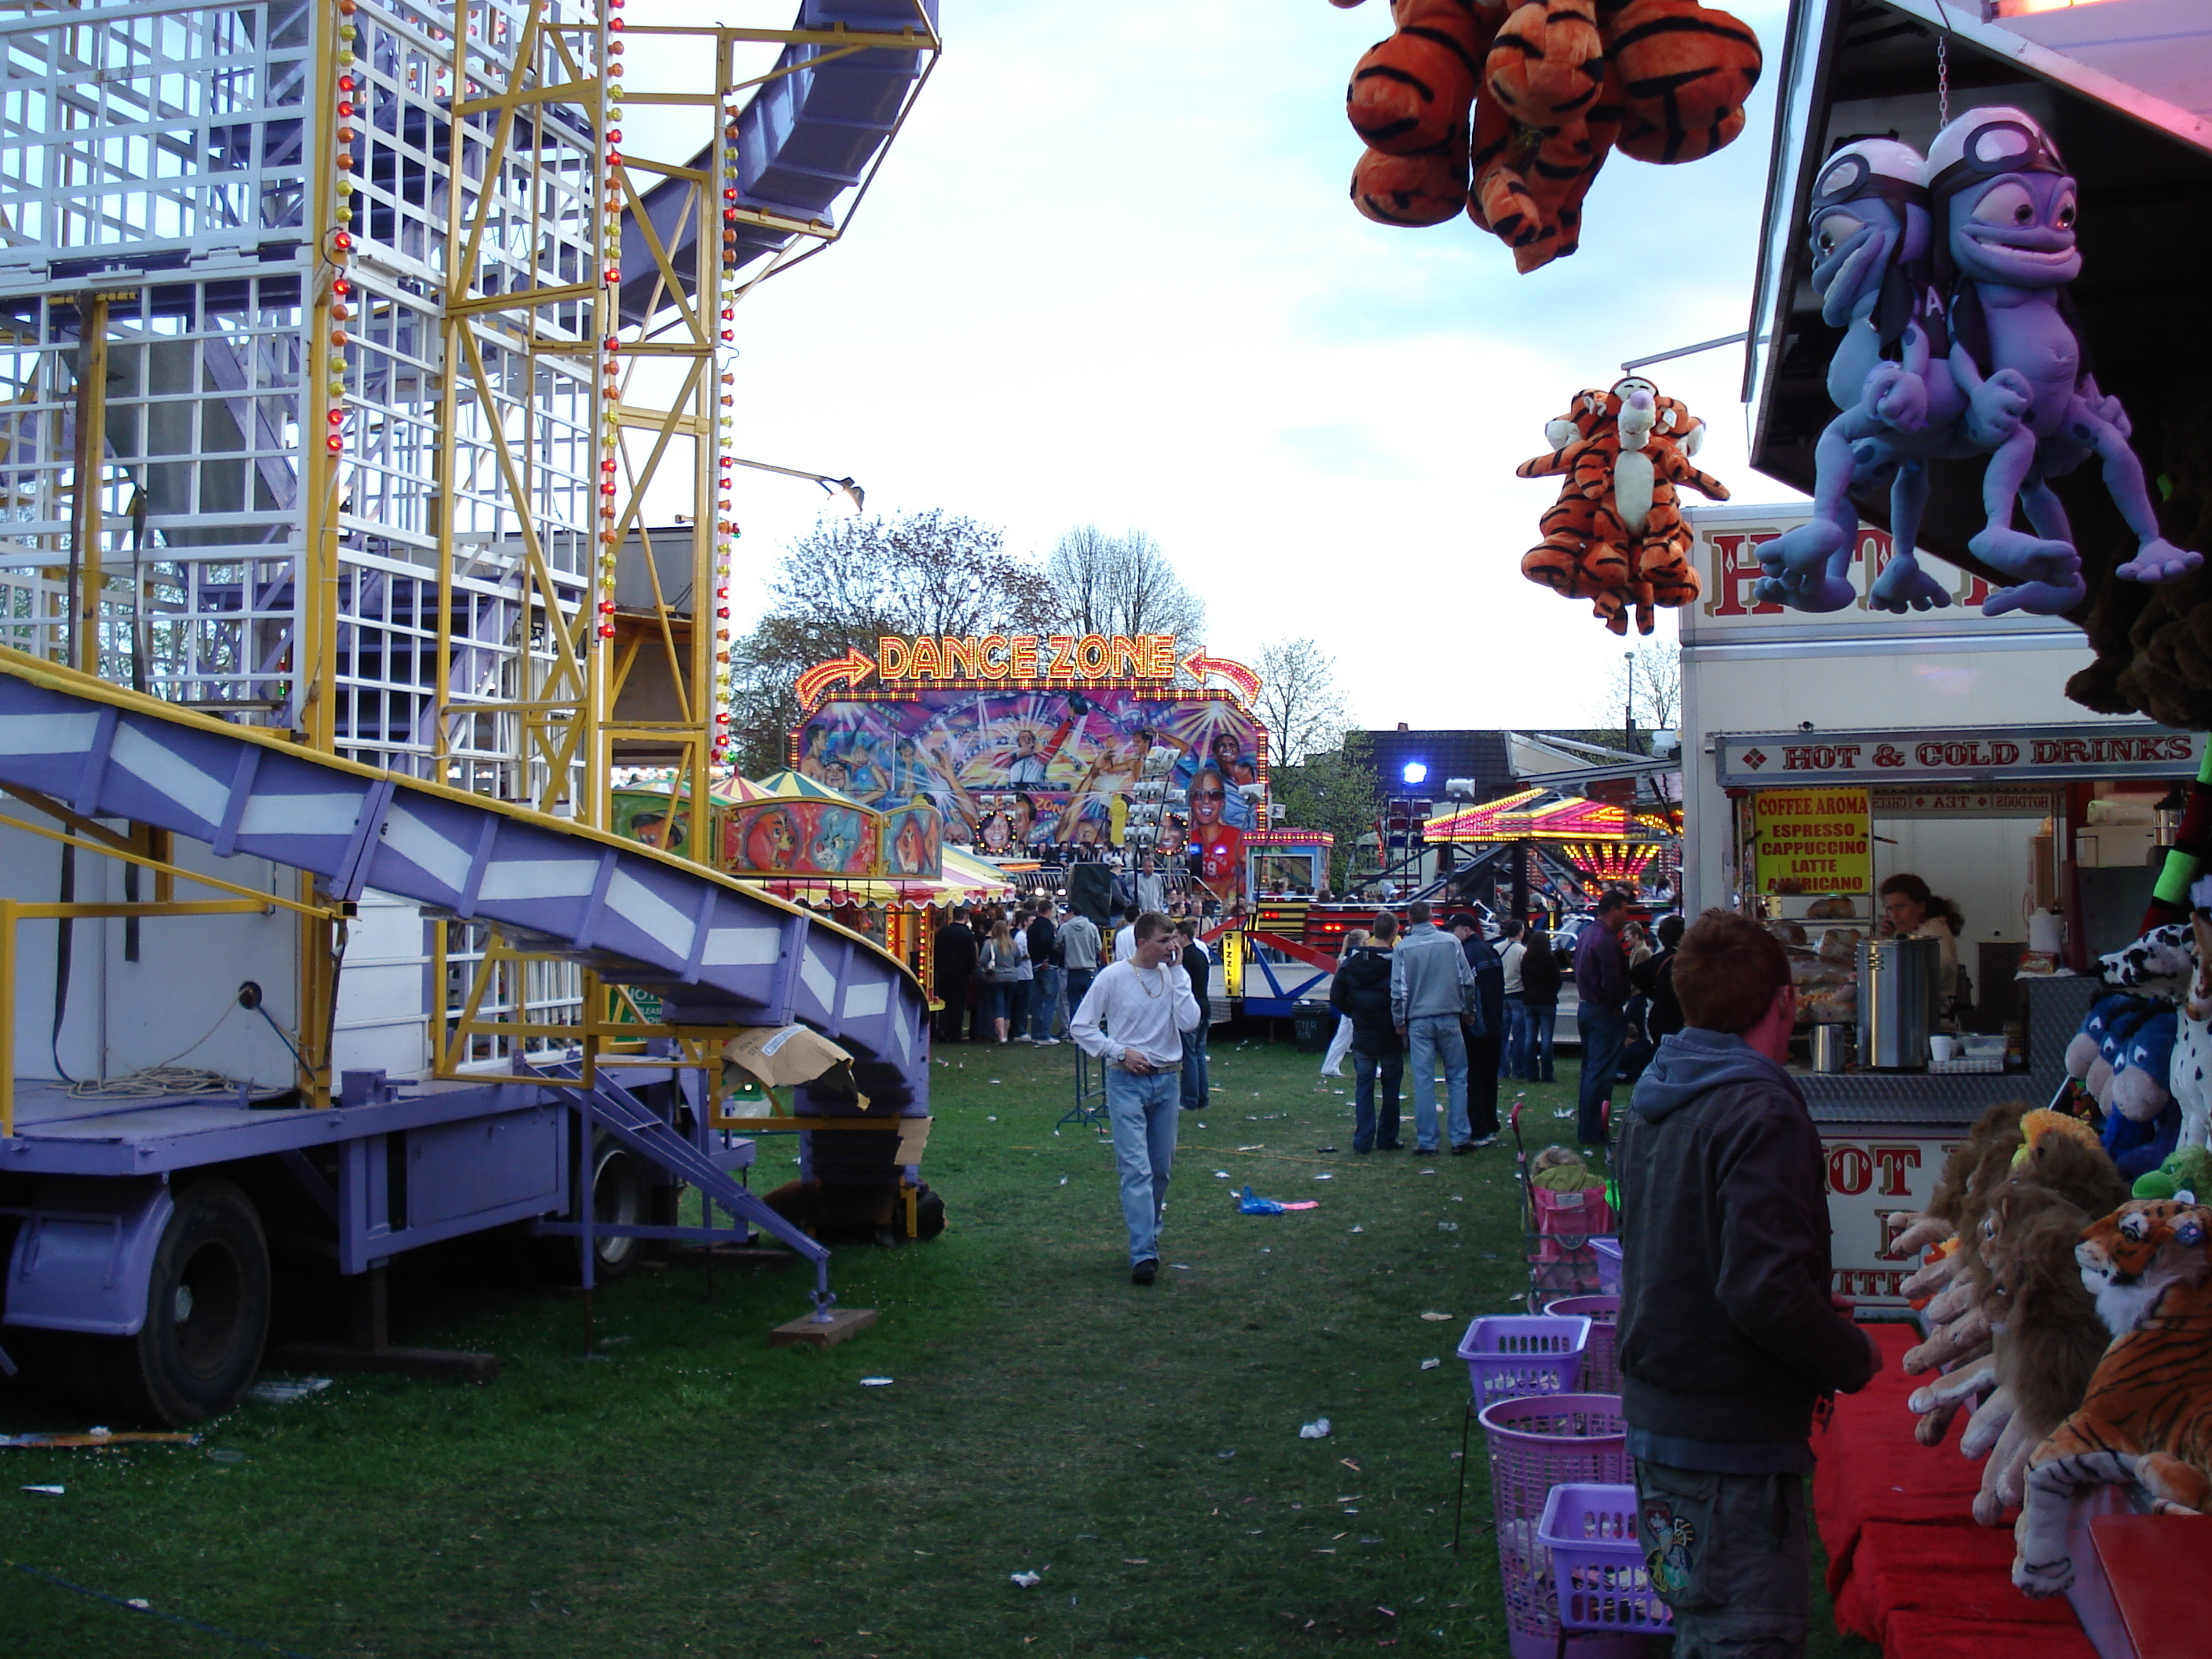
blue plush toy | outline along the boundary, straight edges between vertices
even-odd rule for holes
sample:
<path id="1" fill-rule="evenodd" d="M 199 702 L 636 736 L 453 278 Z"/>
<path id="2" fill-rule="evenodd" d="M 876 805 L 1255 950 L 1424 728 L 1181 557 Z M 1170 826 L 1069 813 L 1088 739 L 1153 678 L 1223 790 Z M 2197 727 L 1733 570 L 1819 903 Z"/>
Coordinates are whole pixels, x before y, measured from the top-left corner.
<path id="1" fill-rule="evenodd" d="M 1990 453 L 1983 489 L 1988 523 L 1967 544 L 1978 559 L 2016 581 L 1994 592 L 1983 608 L 1990 616 L 2016 609 L 2051 615 L 2074 607 L 2087 592 L 2067 516 L 2048 482 L 2094 456 L 2101 461 L 2106 487 L 2139 543 L 2136 557 L 2116 569 L 2122 579 L 2154 583 L 2174 580 L 2201 565 L 2203 557 L 2162 539 L 2122 406 L 2100 394 L 2083 361 L 2066 291 L 2081 269 L 2075 234 L 2079 189 L 2050 138 L 2026 112 L 2002 106 L 1976 109 L 1947 124 L 1931 145 L 1926 167 L 1939 279 L 1948 287 L 1951 374 L 1968 401 L 1962 428 L 1971 442 Z M 2012 527 L 2014 505 L 2025 507 L 2033 535 Z"/>
<path id="2" fill-rule="evenodd" d="M 1968 453 L 1955 429 L 1966 405 L 1950 375 L 1942 310 L 1934 284 L 1932 225 L 1920 154 L 1893 138 L 1865 138 L 1838 147 L 1816 179 L 1810 221 L 1814 286 L 1821 297 L 1823 319 L 1844 334 L 1829 363 L 1827 391 L 1841 411 L 1816 443 L 1814 502 L 1811 519 L 1763 547 L 1758 599 L 1814 612 L 1843 610 L 1857 596 L 1849 573 L 1859 520 L 1851 496 L 1891 472 L 1893 556 L 1869 592 L 1869 605 L 1898 612 L 1948 605 L 1949 593 L 1918 566 L 1913 550 L 1928 492 L 1924 459 L 1934 453 Z"/>
<path id="3" fill-rule="evenodd" d="M 2081 1082 L 2101 1108 L 2106 1105 L 2114 1073 L 2124 1059 L 2125 1045 L 2139 1027 L 2166 1005 L 2124 993 L 2112 993 L 2097 1000 L 2066 1051 L 2064 1061 L 2068 1074 Z"/>
<path id="4" fill-rule="evenodd" d="M 2182 1113 L 2166 1085 L 2178 1027 L 2178 1012 L 2170 1007 L 2138 1024 L 2126 1043 L 2106 1101 L 2108 1114 L 2103 1133 L 2104 1146 L 2123 1176 L 2130 1180 L 2156 1168 L 2176 1149 Z"/>

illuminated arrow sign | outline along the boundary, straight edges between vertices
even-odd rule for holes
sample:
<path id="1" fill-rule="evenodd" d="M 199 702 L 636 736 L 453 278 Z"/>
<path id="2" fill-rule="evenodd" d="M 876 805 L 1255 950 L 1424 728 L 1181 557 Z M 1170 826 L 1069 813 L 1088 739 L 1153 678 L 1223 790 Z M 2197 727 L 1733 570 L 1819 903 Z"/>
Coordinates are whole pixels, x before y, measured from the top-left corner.
<path id="1" fill-rule="evenodd" d="M 840 684 L 855 687 L 876 670 L 875 659 L 854 647 L 849 647 L 844 658 L 819 663 L 801 672 L 796 682 L 796 694 L 802 707 L 811 708 L 830 687 Z"/>
<path id="2" fill-rule="evenodd" d="M 1202 685 L 1210 676 L 1217 676 L 1229 683 L 1240 702 L 1249 704 L 1257 696 L 1261 688 L 1260 676 L 1247 665 L 1232 660 L 1211 658 L 1204 654 L 1201 648 L 1182 659 L 1181 666 Z"/>

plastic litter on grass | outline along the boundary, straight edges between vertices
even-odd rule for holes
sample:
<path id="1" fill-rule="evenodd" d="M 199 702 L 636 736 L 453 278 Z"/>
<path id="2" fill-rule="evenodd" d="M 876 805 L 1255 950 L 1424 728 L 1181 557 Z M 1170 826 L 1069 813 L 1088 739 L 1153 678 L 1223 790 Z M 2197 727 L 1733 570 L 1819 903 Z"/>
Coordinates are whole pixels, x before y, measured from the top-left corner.
<path id="1" fill-rule="evenodd" d="M 307 1377 L 304 1378 L 266 1378 L 257 1382 L 247 1390 L 247 1397 L 257 1401 L 271 1404 L 290 1404 L 333 1386 L 331 1377 Z"/>
<path id="2" fill-rule="evenodd" d="M 895 1379 L 890 1376 L 866 1376 L 860 1379 L 860 1387 L 881 1387 L 892 1385 Z"/>
<path id="3" fill-rule="evenodd" d="M 1009 1575 L 1012 1583 L 1023 1588 L 1032 1588 L 1042 1582 L 1042 1574 L 1033 1571 L 1019 1571 Z"/>
<path id="4" fill-rule="evenodd" d="M 25 1485 L 20 1489 L 27 1493 L 58 1496 L 64 1495 L 64 1487 L 60 1485 Z"/>
<path id="5" fill-rule="evenodd" d="M 1299 1437 L 1307 1440 L 1317 1440 L 1328 1437 L 1331 1431 L 1332 1425 L 1329 1419 L 1323 1417 L 1302 1425 L 1298 1431 Z"/>

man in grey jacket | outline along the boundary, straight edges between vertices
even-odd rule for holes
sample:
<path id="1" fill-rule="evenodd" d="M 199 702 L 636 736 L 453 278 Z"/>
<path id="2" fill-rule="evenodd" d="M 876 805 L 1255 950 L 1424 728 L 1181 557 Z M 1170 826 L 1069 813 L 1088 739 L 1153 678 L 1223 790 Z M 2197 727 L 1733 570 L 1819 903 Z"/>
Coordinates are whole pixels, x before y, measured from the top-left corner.
<path id="1" fill-rule="evenodd" d="M 1702 1659 L 1789 1659 L 1802 1654 L 1808 1629 L 1809 1567 L 1803 1477 L 1813 1465 L 1808 1437 L 1817 1398 L 1863 1388 L 1880 1369 L 1881 1353 L 1830 1287 L 1829 1227 L 1819 1138 L 1796 1083 L 1784 1068 L 1797 1006 L 1787 957 L 1776 939 L 1747 917 L 1711 909 L 1686 933 L 1675 957 L 1674 984 L 1687 1024 L 1665 1038 L 1636 1086 L 1620 1144 L 1624 1276 L 1617 1344 L 1624 1409 L 1652 1585 L 1673 1609 L 1676 1651 Z"/>
<path id="2" fill-rule="evenodd" d="M 1413 1155 L 1434 1157 L 1440 1152 L 1434 1082 L 1437 1060 L 1443 1060 L 1448 1086 L 1449 1135 L 1455 1150 L 1469 1146 L 1473 1139 L 1468 1109 L 1468 1055 L 1462 1022 L 1474 1006 L 1474 975 L 1457 939 L 1433 926 L 1429 903 L 1416 900 L 1406 908 L 1409 925 L 1392 954 L 1391 989 L 1393 1022 L 1407 1047 L 1415 1110 L 1417 1143 Z"/>

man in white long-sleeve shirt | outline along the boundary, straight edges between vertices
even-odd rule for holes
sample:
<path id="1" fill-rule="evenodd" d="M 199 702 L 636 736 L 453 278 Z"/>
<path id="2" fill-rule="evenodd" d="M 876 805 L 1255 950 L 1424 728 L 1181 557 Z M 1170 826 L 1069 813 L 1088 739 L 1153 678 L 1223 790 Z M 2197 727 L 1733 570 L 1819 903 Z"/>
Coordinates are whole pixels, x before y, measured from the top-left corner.
<path id="1" fill-rule="evenodd" d="M 1160 913 L 1145 913 L 1133 921 L 1133 952 L 1101 969 L 1071 1022 L 1071 1037 L 1086 1052 L 1104 1060 L 1108 1109 L 1115 1149 L 1133 1284 L 1152 1285 L 1158 1273 L 1158 1235 L 1176 1142 L 1183 1032 L 1197 1028 L 1203 1018 L 1186 971 L 1176 963 L 1171 923 Z"/>

